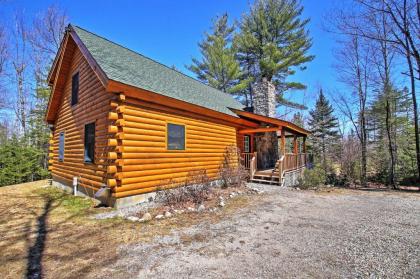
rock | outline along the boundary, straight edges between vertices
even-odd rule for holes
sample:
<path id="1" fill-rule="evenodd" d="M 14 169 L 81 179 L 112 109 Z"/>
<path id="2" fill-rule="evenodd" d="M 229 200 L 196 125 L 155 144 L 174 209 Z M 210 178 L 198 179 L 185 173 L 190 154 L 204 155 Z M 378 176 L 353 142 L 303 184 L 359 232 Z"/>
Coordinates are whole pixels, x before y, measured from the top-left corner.
<path id="1" fill-rule="evenodd" d="M 164 215 L 166 217 L 164 218 L 168 218 L 172 217 L 172 214 L 168 211 L 166 211 Z"/>
<path id="2" fill-rule="evenodd" d="M 251 188 L 251 191 L 257 194 L 259 194 L 263 193 L 263 191 L 259 189 L 255 188 Z"/>
<path id="3" fill-rule="evenodd" d="M 139 218 L 135 216 L 130 216 L 126 218 L 126 219 L 130 221 L 135 222 L 139 221 Z"/>
<path id="4" fill-rule="evenodd" d="M 191 212 L 194 212 L 196 210 L 192 207 L 188 207 L 187 210 Z"/>
<path id="5" fill-rule="evenodd" d="M 225 202 L 223 200 L 219 202 L 219 206 L 222 207 L 226 206 L 225 205 Z"/>
<path id="6" fill-rule="evenodd" d="M 181 210 L 175 209 L 174 212 L 176 214 L 181 214 L 185 212 L 185 210 Z"/>
<path id="7" fill-rule="evenodd" d="M 145 223 L 145 221 L 150 221 L 152 218 L 151 214 L 147 212 L 141 217 L 141 221 L 142 219 Z"/>
<path id="8" fill-rule="evenodd" d="M 157 216 L 156 214 L 155 219 L 163 219 L 164 217 L 164 215 L 160 214 L 158 215 Z"/>
<path id="9" fill-rule="evenodd" d="M 202 212 L 205 211 L 205 206 L 202 204 L 200 204 L 200 205 L 197 209 L 198 212 Z"/>
<path id="10" fill-rule="evenodd" d="M 237 193 L 233 192 L 231 193 L 230 193 L 229 197 L 232 198 L 236 196 L 236 194 Z"/>

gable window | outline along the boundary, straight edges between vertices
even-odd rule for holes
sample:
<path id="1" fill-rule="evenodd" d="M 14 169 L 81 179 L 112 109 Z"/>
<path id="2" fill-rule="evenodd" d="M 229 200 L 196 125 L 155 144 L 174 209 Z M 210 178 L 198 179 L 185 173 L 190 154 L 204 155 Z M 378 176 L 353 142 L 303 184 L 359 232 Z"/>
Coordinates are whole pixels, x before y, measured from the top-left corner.
<path id="1" fill-rule="evenodd" d="M 249 153 L 250 151 L 250 136 L 246 135 L 244 137 L 244 151 L 245 153 Z"/>
<path id="2" fill-rule="evenodd" d="M 59 135 L 59 145 L 58 160 L 61 162 L 63 162 L 64 158 L 64 150 L 65 138 L 65 134 L 64 132 L 60 132 Z"/>
<path id="3" fill-rule="evenodd" d="M 79 84 L 79 71 L 72 76 L 72 80 L 71 97 L 71 104 L 72 106 L 77 104 L 78 102 Z"/>
<path id="4" fill-rule="evenodd" d="M 183 125 L 174 124 L 168 123 L 167 128 L 167 146 L 168 150 L 185 150 L 185 126 Z"/>
<path id="5" fill-rule="evenodd" d="M 95 123 L 90 123 L 85 125 L 85 129 L 84 146 L 84 162 L 89 163 L 94 163 L 94 157 L 95 137 Z"/>

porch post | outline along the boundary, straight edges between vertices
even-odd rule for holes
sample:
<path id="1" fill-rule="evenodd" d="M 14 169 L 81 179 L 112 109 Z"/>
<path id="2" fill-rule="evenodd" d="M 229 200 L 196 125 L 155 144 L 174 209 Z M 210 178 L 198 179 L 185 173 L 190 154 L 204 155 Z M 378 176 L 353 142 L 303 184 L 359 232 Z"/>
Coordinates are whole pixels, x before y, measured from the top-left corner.
<path id="1" fill-rule="evenodd" d="M 304 164 L 305 166 L 307 165 L 307 161 L 306 148 L 306 136 L 304 136 L 303 139 L 303 150 L 304 156 L 303 154 L 304 158 L 303 156 L 304 160 Z"/>
<path id="2" fill-rule="evenodd" d="M 285 155 L 286 154 L 285 145 L 286 141 L 285 138 L 286 140 L 285 135 L 285 130 L 282 126 L 281 133 L 281 149 L 282 155 Z"/>
<path id="3" fill-rule="evenodd" d="M 294 162 L 295 160 L 295 166 L 293 167 L 297 168 L 298 166 L 298 142 L 297 137 L 298 136 L 294 135 L 293 142 L 293 151 L 295 159 Z"/>

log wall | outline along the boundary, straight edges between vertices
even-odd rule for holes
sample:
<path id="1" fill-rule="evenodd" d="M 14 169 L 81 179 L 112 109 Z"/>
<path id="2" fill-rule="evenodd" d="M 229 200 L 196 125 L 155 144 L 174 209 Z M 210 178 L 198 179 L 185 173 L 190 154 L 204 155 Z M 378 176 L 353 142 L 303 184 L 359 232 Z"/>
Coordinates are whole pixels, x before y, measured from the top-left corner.
<path id="1" fill-rule="evenodd" d="M 226 125 L 226 121 L 213 119 L 209 117 L 145 102 L 136 98 L 126 97 L 123 93 L 111 93 L 106 90 L 78 48 L 73 48 L 71 57 L 62 66 L 58 74 L 65 77 L 60 101 L 50 141 L 50 170 L 54 179 L 71 185 L 73 177 L 79 177 L 79 187 L 92 194 L 102 186 L 107 185 L 111 187 L 113 198 L 120 198 L 155 191 L 160 187 L 169 185 L 176 186 L 185 181 L 190 172 L 205 169 L 209 177 L 213 179 L 217 177 L 226 146 L 237 145 L 237 133 L 236 128 Z M 186 146 L 185 150 L 167 150 L 167 127 L 168 123 L 185 125 Z M 84 126 L 92 121 L 96 123 L 95 140 L 95 163 L 84 163 Z M 79 88 L 78 103 L 71 107 L 71 83 L 73 74 L 79 71 Z M 60 132 L 65 132 L 65 146 L 63 163 L 58 160 L 59 138 Z"/>
<path id="2" fill-rule="evenodd" d="M 79 185 L 89 192 L 93 192 L 106 182 L 107 155 L 108 151 L 107 143 L 109 135 L 107 131 L 108 123 L 107 116 L 110 109 L 110 100 L 114 95 L 105 92 L 105 89 L 79 50 L 80 49 L 74 48 L 71 61 L 67 64 L 63 64 L 59 74 L 66 72 L 65 81 L 62 97 L 54 125 L 54 130 L 51 136 L 50 147 L 50 168 L 53 178 L 71 185 L 73 176 L 79 177 L 80 184 Z M 84 125 L 92 122 L 96 122 L 95 143 L 95 160 L 94 164 L 84 163 Z M 71 90 L 72 76 L 79 70 L 79 88 L 78 103 L 72 107 L 71 104 Z M 63 162 L 58 161 L 59 133 L 65 131 L 65 149 Z"/>
<path id="3" fill-rule="evenodd" d="M 115 127 L 110 126 L 109 131 L 117 131 L 116 136 L 117 140 L 113 143 L 116 147 L 116 152 L 109 152 L 108 158 L 116 158 L 115 178 L 117 186 L 115 190 L 115 197 L 122 197 L 154 191 L 160 186 L 167 184 L 184 182 L 189 172 L 206 169 L 209 178 L 216 178 L 221 161 L 226 147 L 230 145 L 236 145 L 236 128 L 199 119 L 193 115 L 187 116 L 175 113 L 170 113 L 160 110 L 151 108 L 134 99 L 128 98 L 123 102 L 118 104 Z M 185 125 L 186 146 L 185 150 L 167 150 L 167 127 L 168 123 Z"/>

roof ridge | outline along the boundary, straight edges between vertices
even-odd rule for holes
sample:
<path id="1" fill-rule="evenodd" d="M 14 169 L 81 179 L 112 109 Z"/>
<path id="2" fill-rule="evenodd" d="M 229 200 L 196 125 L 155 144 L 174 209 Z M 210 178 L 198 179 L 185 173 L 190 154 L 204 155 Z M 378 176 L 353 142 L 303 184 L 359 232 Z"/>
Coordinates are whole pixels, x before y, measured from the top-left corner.
<path id="1" fill-rule="evenodd" d="M 176 69 L 174 69 L 152 58 L 146 56 L 138 52 L 131 49 L 120 44 L 110 40 L 102 36 L 85 29 L 77 25 L 69 25 L 80 29 L 84 31 L 102 39 L 111 43 L 127 50 L 135 54 L 143 57 L 153 62 L 163 66 L 168 69 L 172 71 L 182 75 L 192 80 L 208 87 L 219 92 L 229 96 L 238 101 L 229 94 L 211 86 L 210 85 L 203 82 L 184 73 Z"/>

